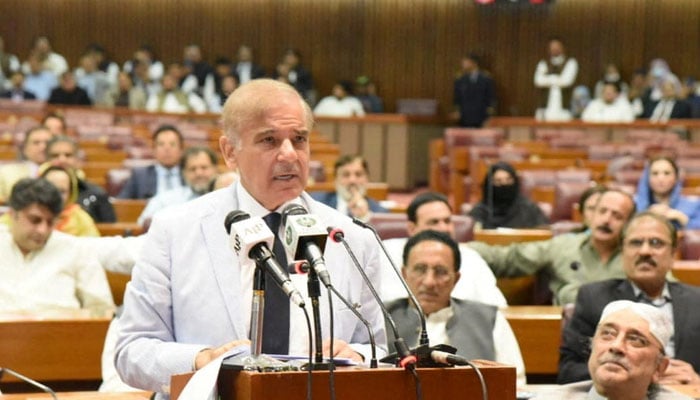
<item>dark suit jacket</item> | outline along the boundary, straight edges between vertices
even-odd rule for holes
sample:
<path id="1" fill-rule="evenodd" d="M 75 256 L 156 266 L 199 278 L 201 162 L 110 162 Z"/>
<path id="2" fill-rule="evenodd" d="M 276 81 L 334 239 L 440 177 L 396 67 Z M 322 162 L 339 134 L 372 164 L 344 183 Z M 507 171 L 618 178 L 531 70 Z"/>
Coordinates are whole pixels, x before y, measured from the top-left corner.
<path id="1" fill-rule="evenodd" d="M 338 203 L 338 196 L 336 192 L 317 192 L 319 191 L 309 193 L 311 197 L 315 200 L 320 202 L 336 210 Z M 371 212 L 389 212 L 385 208 L 381 206 L 378 202 L 370 198 L 365 196 L 365 198 L 368 202 L 368 205 Z"/>
<path id="2" fill-rule="evenodd" d="M 687 119 L 691 118 L 691 107 L 686 101 L 682 100 L 676 100 L 673 108 L 670 115 L 670 119 Z M 649 107 L 645 107 L 641 118 L 650 119 L 656 107 L 659 103 L 659 101 L 647 103 Z"/>
<path id="3" fill-rule="evenodd" d="M 490 77 L 478 71 L 475 81 L 471 81 L 471 75 L 466 74 L 457 79 L 454 84 L 454 104 L 460 112 L 460 126 L 469 127 L 481 127 L 488 116 L 488 108 L 495 106 L 495 93 L 493 81 Z"/>
<path id="4" fill-rule="evenodd" d="M 560 351 L 558 383 L 565 383 L 590 379 L 587 366 L 587 361 L 590 354 L 590 340 L 594 334 L 603 309 L 610 302 L 617 300 L 627 300 L 636 301 L 632 287 L 628 280 L 614 279 L 584 285 L 579 290 L 572 319 L 564 329 Z M 673 307 L 675 358 L 691 363 L 696 372 L 700 370 L 700 341 L 696 339 L 700 328 L 700 314 L 693 312 L 694 307 L 700 304 L 700 288 L 676 282 L 668 282 Z"/>
<path id="5" fill-rule="evenodd" d="M 153 197 L 157 191 L 157 175 L 154 164 L 146 167 L 133 169 L 130 177 L 122 189 L 117 197 L 127 199 L 145 199 Z"/>
<path id="6" fill-rule="evenodd" d="M 48 100 L 49 104 L 81 105 L 92 105 L 92 102 L 88 96 L 86 91 L 79 87 L 76 87 L 74 91 L 68 92 L 59 86 L 52 90 L 51 94 Z"/>
<path id="7" fill-rule="evenodd" d="M 36 99 L 36 96 L 31 92 L 24 90 L 17 91 L 9 90 L 0 94 L 0 98 L 12 98 L 14 94 L 14 93 L 18 92 L 21 93 L 23 99 L 26 100 L 32 100 Z"/>
<path id="8" fill-rule="evenodd" d="M 259 65 L 258 64 L 252 63 L 251 68 L 251 79 L 256 79 L 265 77 L 265 69 Z M 233 65 L 233 71 L 240 83 L 240 79 L 239 79 L 237 67 L 238 67 L 238 63 L 237 63 Z"/>

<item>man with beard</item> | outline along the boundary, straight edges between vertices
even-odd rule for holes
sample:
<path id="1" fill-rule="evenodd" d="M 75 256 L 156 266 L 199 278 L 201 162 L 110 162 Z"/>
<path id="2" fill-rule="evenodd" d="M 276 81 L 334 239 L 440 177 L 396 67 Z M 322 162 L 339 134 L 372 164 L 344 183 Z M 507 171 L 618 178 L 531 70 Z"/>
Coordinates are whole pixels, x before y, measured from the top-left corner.
<path id="1" fill-rule="evenodd" d="M 497 277 L 514 277 L 534 274 L 542 270 L 550 277 L 549 286 L 554 296 L 553 300 L 555 304 L 564 304 L 571 303 L 575 300 L 579 287 L 586 283 L 613 278 L 623 278 L 620 238 L 623 227 L 634 213 L 635 203 L 629 194 L 616 190 L 608 190 L 600 196 L 592 221 L 590 232 L 560 235 L 548 240 L 522 243 L 515 243 L 505 246 L 493 246 L 480 242 L 467 243 L 482 256 Z"/>
<path id="2" fill-rule="evenodd" d="M 558 38 L 551 38 L 548 45 L 549 58 L 540 60 L 537 65 L 534 77 L 535 87 L 539 89 L 539 105 L 535 115 L 537 119 L 549 121 L 571 120 L 571 114 L 566 108 L 571 97 L 571 92 L 578 73 L 578 64 L 575 58 L 566 56 L 562 40 Z"/>
<path id="3" fill-rule="evenodd" d="M 317 192 L 311 194 L 314 199 L 350 216 L 366 222 L 370 217 L 372 212 L 388 212 L 378 202 L 366 196 L 366 188 L 368 181 L 368 163 L 361 155 L 346 155 L 339 158 L 334 165 L 334 169 L 336 192 Z"/>
<path id="4" fill-rule="evenodd" d="M 181 204 L 198 197 L 210 191 L 211 185 L 217 174 L 217 164 L 218 160 L 216 155 L 210 148 L 197 146 L 188 148 L 184 153 L 180 163 L 180 170 L 183 171 L 183 175 L 186 185 L 178 187 L 155 196 L 150 200 L 137 221 L 142 226 L 154 216 L 158 212 L 173 205 Z"/>
<path id="5" fill-rule="evenodd" d="M 672 267 L 677 244 L 676 228 L 666 219 L 654 213 L 643 212 L 633 218 L 623 233 L 623 267 L 626 278 L 608 280 L 585 285 L 580 288 L 571 322 L 566 326 L 560 351 L 559 372 L 559 382 L 564 383 L 590 379 L 586 364 L 590 350 L 586 344 L 595 331 L 595 325 L 607 303 L 617 300 L 627 300 L 654 305 L 672 321 L 675 328 L 664 353 L 671 358 L 669 366 L 661 376 L 660 382 L 666 384 L 700 384 L 700 377 L 696 371 L 700 370 L 700 343 L 694 338 L 700 328 L 700 316 L 692 311 L 692 307 L 700 303 L 700 288 L 667 280 L 668 274 Z"/>
<path id="6" fill-rule="evenodd" d="M 669 374 L 673 361 L 666 352 L 672 342 L 674 327 L 669 317 L 662 309 L 646 304 L 625 300 L 617 300 L 608 304 L 603 310 L 592 339 L 586 342 L 591 349 L 586 368 L 592 379 L 558 387 L 537 394 L 536 398 L 544 400 L 574 399 L 643 400 L 651 399 L 662 400 L 671 400 L 692 399 L 686 396 L 658 385 L 665 384 L 664 376 Z M 650 247 L 653 239 L 647 239 Z"/>

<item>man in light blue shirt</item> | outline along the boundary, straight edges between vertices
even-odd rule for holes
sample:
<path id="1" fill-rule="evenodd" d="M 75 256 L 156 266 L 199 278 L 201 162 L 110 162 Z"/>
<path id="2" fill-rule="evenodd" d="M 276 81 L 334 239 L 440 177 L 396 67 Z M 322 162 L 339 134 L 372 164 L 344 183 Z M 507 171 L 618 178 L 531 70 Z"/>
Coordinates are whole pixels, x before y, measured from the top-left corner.
<path id="1" fill-rule="evenodd" d="M 32 93 L 40 100 L 46 101 L 50 96 L 52 89 L 58 86 L 58 81 L 56 77 L 52 72 L 43 69 L 41 62 L 36 56 L 32 55 L 28 60 L 30 70 L 26 75 L 24 82 L 24 89 Z"/>

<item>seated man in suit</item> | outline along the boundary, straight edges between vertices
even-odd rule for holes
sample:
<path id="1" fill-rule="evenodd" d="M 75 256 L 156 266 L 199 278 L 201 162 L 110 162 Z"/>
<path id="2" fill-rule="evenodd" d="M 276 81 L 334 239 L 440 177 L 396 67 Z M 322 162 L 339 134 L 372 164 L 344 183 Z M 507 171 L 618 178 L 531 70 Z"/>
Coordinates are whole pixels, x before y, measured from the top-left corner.
<path id="1" fill-rule="evenodd" d="M 53 230 L 55 222 L 62 209 L 62 199 L 58 189 L 44 179 L 25 178 L 15 184 L 10 197 L 9 228 L 0 228 L 0 252 L 2 259 L 0 266 L 0 312 L 58 312 L 73 311 L 82 309 L 94 316 L 110 316 L 114 309 L 113 299 L 104 271 L 91 253 L 91 249 L 76 237 Z"/>
<path id="2" fill-rule="evenodd" d="M 187 202 L 211 191 L 213 182 L 217 173 L 217 164 L 218 160 L 216 154 L 210 149 L 206 147 L 195 146 L 187 149 L 183 154 L 180 166 L 186 185 L 162 193 L 150 199 L 147 205 L 139 217 L 137 222 L 143 226 L 152 219 L 155 214 L 169 207 Z"/>
<path id="3" fill-rule="evenodd" d="M 308 140 L 313 124 L 313 116 L 308 105 L 292 86 L 269 79 L 258 79 L 244 84 L 227 99 L 222 116 L 223 135 L 220 140 L 222 154 L 229 168 L 237 167 L 241 178 L 235 184 L 163 211 L 154 217 L 125 295 L 125 307 L 120 322 L 115 361 L 120 376 L 128 384 L 137 388 L 159 392 L 156 398 L 164 398 L 172 375 L 198 370 L 236 346 L 247 346 L 250 332 L 254 261 L 237 258 L 223 223 L 232 210 L 241 210 L 256 218 L 268 220 L 274 235 L 279 237 L 284 230 L 279 225 L 279 212 L 291 203 L 303 206 L 327 225 L 340 228 L 371 281 L 378 281 L 379 253 L 372 234 L 336 211 L 314 200 L 303 191 L 308 181 L 310 148 Z M 266 288 L 262 352 L 268 354 L 308 355 L 308 339 L 305 318 L 275 284 L 268 284 Z M 352 303 L 362 304 L 362 313 L 373 329 L 380 356 L 385 352 L 386 340 L 383 315 L 342 244 L 327 241 L 324 254 L 333 285 Z M 361 362 L 370 358 L 369 336 L 364 325 L 334 298 L 335 307 L 333 352 L 335 357 L 346 357 Z M 288 265 L 280 240 L 272 248 L 280 265 Z M 329 329 L 324 325 L 323 349 L 328 357 L 330 348 Z M 305 288 L 303 275 L 294 274 L 290 278 L 297 288 Z M 329 321 L 328 307 L 321 307 L 321 321 Z M 266 282 L 274 282 L 269 274 Z"/>
<path id="4" fill-rule="evenodd" d="M 51 133 L 43 125 L 29 129 L 26 133 L 25 138 L 20 148 L 20 154 L 21 162 L 7 164 L 0 167 L 0 203 L 6 202 L 10 195 L 13 185 L 22 178 L 31 177 L 36 177 L 38 173 L 39 165 L 46 161 L 46 156 L 45 151 L 47 143 L 51 138 Z"/>
<path id="5" fill-rule="evenodd" d="M 617 300 L 610 303 L 603 309 L 599 320 L 594 327 L 594 336 L 586 343 L 590 348 L 590 355 L 587 359 L 587 369 L 592 379 L 544 390 L 536 395 L 537 399 L 547 400 L 572 399 L 645 400 L 649 399 L 664 400 L 690 400 L 691 397 L 660 387 L 671 361 L 665 351 L 669 345 L 674 328 L 670 318 L 662 309 L 647 304 L 624 300 Z"/>
<path id="6" fill-rule="evenodd" d="M 679 98 L 679 88 L 676 81 L 668 79 L 661 84 L 661 99 L 655 102 L 649 102 L 641 118 L 647 118 L 652 122 L 664 123 L 669 121 L 669 119 L 686 119 L 691 118 L 691 109 L 688 103 Z"/>
<path id="7" fill-rule="evenodd" d="M 486 263 L 476 251 L 464 245 L 460 244 L 459 248 L 461 261 L 459 268 L 466 278 L 458 280 L 452 293 L 452 297 L 480 302 L 500 307 L 507 306 L 506 299 L 496 284 L 496 279 Z M 447 197 L 439 193 L 427 192 L 418 195 L 412 200 L 407 209 L 408 223 L 407 228 L 410 237 L 428 229 L 443 232 L 455 239 L 455 228 L 452 216 L 452 210 Z M 382 299 L 386 302 L 406 296 L 405 290 L 398 278 L 393 267 L 386 258 L 382 256 L 382 289 L 381 293 Z M 401 265 L 402 253 L 408 238 L 394 238 L 385 240 L 384 244 L 392 259 L 394 265 Z"/>
<path id="8" fill-rule="evenodd" d="M 361 155 L 346 155 L 341 157 L 335 162 L 334 171 L 336 192 L 316 192 L 312 193 L 312 197 L 316 200 L 333 208 L 340 212 L 363 221 L 368 221 L 372 212 L 388 212 L 378 202 L 366 196 L 366 186 L 368 182 L 368 163 Z"/>
<path id="9" fill-rule="evenodd" d="M 154 155 L 157 164 L 146 167 L 133 169 L 130 177 L 117 197 L 127 199 L 147 199 L 164 192 L 184 185 L 179 164 L 183 152 L 184 142 L 182 134 L 174 125 L 162 125 L 153 133 Z"/>
<path id="10" fill-rule="evenodd" d="M 21 70 L 13 71 L 10 77 L 11 84 L 11 88 L 5 91 L 0 94 L 0 98 L 4 98 L 11 99 L 16 102 L 20 102 L 26 100 L 35 100 L 36 96 L 31 92 L 24 89 L 24 75 Z"/>
<path id="11" fill-rule="evenodd" d="M 551 276 L 549 286 L 554 296 L 554 302 L 559 305 L 574 302 L 578 290 L 581 285 L 594 281 L 623 277 L 621 249 L 621 233 L 624 225 L 634 215 L 635 205 L 633 198 L 627 193 L 616 190 L 609 190 L 600 195 L 589 231 L 574 234 L 558 235 L 549 240 L 521 243 L 515 243 L 505 246 L 491 245 L 480 242 L 471 242 L 467 244 L 481 255 L 497 277 L 510 277 L 531 275 L 543 270 Z"/>
<path id="12" fill-rule="evenodd" d="M 589 379 L 585 363 L 589 355 L 588 340 L 595 332 L 595 325 L 605 305 L 614 300 L 629 300 L 654 305 L 672 320 L 675 329 L 666 348 L 666 355 L 671 358 L 669 366 L 660 379 L 661 383 L 675 384 L 700 383 L 700 343 L 695 339 L 700 326 L 700 317 L 691 310 L 700 303 L 700 289 L 683 283 L 667 281 L 667 276 L 672 267 L 677 243 L 676 229 L 665 218 L 649 212 L 643 212 L 634 217 L 627 226 L 623 235 L 623 268 L 627 278 L 601 281 L 582 286 L 579 291 L 572 319 L 565 328 L 560 353 L 558 381 L 563 383 Z"/>
<path id="13" fill-rule="evenodd" d="M 452 290 L 460 279 L 460 253 L 457 243 L 445 233 L 429 230 L 425 230 L 411 237 L 404 248 L 402 274 L 426 315 L 428 335 L 432 344 L 445 343 L 457 348 L 457 354 L 470 359 L 476 358 L 492 360 L 516 366 L 519 385 L 525 384 L 525 374 L 524 365 L 517 341 L 506 319 L 497 307 L 469 300 L 463 300 L 451 297 Z M 409 347 L 418 346 L 420 321 L 412 303 L 406 297 L 389 303 L 387 308 L 398 327 L 399 333 Z M 393 343 L 392 330 L 388 328 L 389 344 Z"/>

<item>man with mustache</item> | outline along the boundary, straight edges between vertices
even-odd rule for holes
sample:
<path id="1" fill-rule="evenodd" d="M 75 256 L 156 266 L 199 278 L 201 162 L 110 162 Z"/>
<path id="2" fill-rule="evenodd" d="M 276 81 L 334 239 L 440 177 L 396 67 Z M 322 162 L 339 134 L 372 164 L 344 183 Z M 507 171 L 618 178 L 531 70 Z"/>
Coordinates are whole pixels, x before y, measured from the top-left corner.
<path id="1" fill-rule="evenodd" d="M 453 289 L 460 278 L 461 253 L 457 244 L 447 233 L 430 230 L 424 230 L 409 238 L 403 251 L 403 261 L 402 274 L 412 292 L 413 292 L 426 316 L 427 329 L 431 344 L 448 344 L 456 348 L 458 354 L 469 359 L 475 358 L 493 360 L 516 367 L 518 385 L 525 384 L 525 372 L 524 365 L 517 341 L 506 319 L 496 306 L 470 300 L 456 298 L 451 296 Z M 419 333 L 420 321 L 413 304 L 407 297 L 387 303 L 387 308 L 397 325 L 400 334 L 408 346 L 413 347 L 419 345 Z M 394 332 L 387 328 L 389 336 Z M 395 342 L 390 336 L 389 344 Z"/>
<path id="2" fill-rule="evenodd" d="M 311 194 L 314 199 L 335 209 L 340 212 L 359 219 L 365 222 L 369 220 L 372 212 L 387 212 L 387 210 L 374 200 L 366 196 L 366 188 L 368 181 L 368 163 L 361 155 L 346 155 L 341 157 L 335 162 L 334 169 L 336 192 L 317 192 Z"/>
<path id="3" fill-rule="evenodd" d="M 547 400 L 560 399 L 574 400 L 579 399 L 637 400 L 673 400 L 690 399 L 690 397 L 660 387 L 659 384 L 664 383 L 663 375 L 668 374 L 668 367 L 673 362 L 665 351 L 670 347 L 674 328 L 669 316 L 660 308 L 651 305 L 625 300 L 618 300 L 610 303 L 602 310 L 600 321 L 595 328 L 595 334 L 590 342 L 591 354 L 587 362 L 587 369 L 593 379 L 562 386 L 537 394 L 537 399 Z"/>
<path id="4" fill-rule="evenodd" d="M 580 288 L 573 315 L 563 333 L 563 341 L 560 349 L 559 382 L 564 383 L 587 379 L 589 375 L 585 364 L 589 354 L 587 342 L 595 331 L 595 325 L 605 307 L 609 302 L 622 299 L 654 305 L 672 320 L 675 329 L 666 348 L 666 355 L 671 358 L 669 366 L 659 379 L 662 384 L 700 384 L 700 343 L 696 337 L 700 327 L 700 316 L 691 309 L 700 303 L 700 288 L 668 280 L 667 276 L 672 267 L 677 241 L 676 228 L 663 217 L 649 212 L 637 214 L 630 222 L 623 233 L 623 268 L 627 279 L 614 279 L 588 284 Z"/>
<path id="5" fill-rule="evenodd" d="M 491 268 L 497 277 L 514 277 L 535 274 L 542 271 L 549 276 L 549 287 L 554 296 L 553 300 L 555 304 L 565 304 L 574 302 L 579 286 L 590 282 L 614 278 L 623 278 L 624 274 L 621 267 L 622 261 L 620 245 L 620 237 L 623 226 L 634 213 L 635 203 L 629 194 L 616 190 L 609 190 L 600 195 L 591 223 L 591 230 L 581 233 L 560 235 L 548 240 L 523 243 L 514 243 L 507 246 L 494 246 L 479 242 L 470 242 L 468 245 L 478 252 Z"/>

